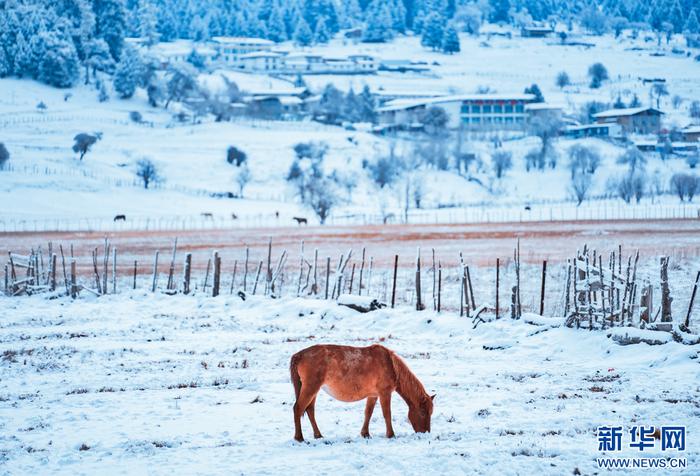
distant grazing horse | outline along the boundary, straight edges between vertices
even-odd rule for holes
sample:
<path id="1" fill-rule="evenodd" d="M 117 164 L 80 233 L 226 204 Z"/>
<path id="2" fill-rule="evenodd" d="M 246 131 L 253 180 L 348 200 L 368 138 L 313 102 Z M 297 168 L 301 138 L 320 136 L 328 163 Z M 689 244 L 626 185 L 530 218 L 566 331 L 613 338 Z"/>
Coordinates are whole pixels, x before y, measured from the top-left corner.
<path id="1" fill-rule="evenodd" d="M 395 437 L 391 420 L 391 394 L 396 390 L 409 406 L 408 418 L 416 432 L 430 432 L 430 427 L 434 396 L 429 396 L 421 383 L 397 354 L 383 346 L 377 344 L 367 347 L 358 347 L 334 345 L 316 345 L 305 349 L 293 355 L 290 362 L 290 373 L 296 396 L 294 407 L 295 440 L 302 441 L 301 418 L 306 411 L 316 439 L 322 437 L 315 419 L 315 405 L 317 394 L 321 388 L 337 400 L 352 402 L 366 399 L 365 417 L 361 432 L 362 437 L 369 437 L 369 424 L 377 399 L 379 399 L 386 425 L 386 434 L 388 438 Z"/>
<path id="2" fill-rule="evenodd" d="M 115 216 L 113 221 L 115 222 L 120 221 L 126 221 L 126 215 L 122 214 L 120 214 Z"/>
<path id="3" fill-rule="evenodd" d="M 296 221 L 298 225 L 303 225 L 301 224 L 307 225 L 308 223 L 308 222 L 307 218 L 301 217 L 293 217 L 293 221 L 294 219 Z"/>

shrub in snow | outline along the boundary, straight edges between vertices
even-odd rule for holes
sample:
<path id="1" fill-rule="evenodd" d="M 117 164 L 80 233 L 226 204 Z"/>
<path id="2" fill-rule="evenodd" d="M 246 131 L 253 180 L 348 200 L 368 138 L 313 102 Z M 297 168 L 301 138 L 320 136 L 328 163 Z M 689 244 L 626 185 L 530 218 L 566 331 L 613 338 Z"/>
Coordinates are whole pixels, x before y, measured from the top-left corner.
<path id="1" fill-rule="evenodd" d="M 79 133 L 74 138 L 74 144 L 72 148 L 74 152 L 81 154 L 79 158 L 82 162 L 83 157 L 89 150 L 100 138 L 100 134 L 96 134 L 94 135 L 86 133 Z"/>
<path id="2" fill-rule="evenodd" d="M 227 152 L 226 159 L 228 163 L 237 166 L 235 167 L 240 167 L 247 159 L 247 154 L 243 151 L 239 149 L 234 146 L 229 146 Z"/>
<path id="3" fill-rule="evenodd" d="M 563 71 L 557 74 L 555 85 L 561 89 L 571 84 L 569 76 L 565 71 Z"/>
<path id="4" fill-rule="evenodd" d="M 449 121 L 449 117 L 446 111 L 442 107 L 436 106 L 431 106 L 421 112 L 418 117 L 418 121 L 422 124 L 427 134 L 431 136 L 446 135 L 446 127 Z"/>
<path id="5" fill-rule="evenodd" d="M 0 170 L 4 170 L 6 164 L 9 160 L 10 158 L 10 154 L 8 150 L 4 144 L 0 142 Z"/>
<path id="6" fill-rule="evenodd" d="M 638 204 L 647 190 L 648 178 L 642 169 L 637 171 L 631 171 L 623 176 L 618 178 L 613 178 L 608 181 L 608 191 L 617 196 L 627 203 L 630 203 L 633 197 Z"/>
<path id="7" fill-rule="evenodd" d="M 385 157 L 379 157 L 373 162 L 369 163 L 368 168 L 370 176 L 374 183 L 382 188 L 393 183 L 399 175 L 400 171 L 397 161 L 392 155 Z"/>
<path id="8" fill-rule="evenodd" d="M 129 117 L 131 121 L 137 123 L 141 123 L 143 120 L 142 114 L 138 111 L 132 111 L 129 113 Z"/>
<path id="9" fill-rule="evenodd" d="M 537 84 L 533 84 L 529 87 L 525 88 L 524 93 L 529 94 L 531 94 L 535 96 L 534 102 L 538 102 L 537 103 L 545 101 L 544 97 L 538 85 Z"/>
<path id="10" fill-rule="evenodd" d="M 504 177 L 506 171 L 512 169 L 512 153 L 505 151 L 497 151 L 492 154 L 492 167 L 497 179 Z"/>
<path id="11" fill-rule="evenodd" d="M 700 177 L 691 174 L 681 173 L 677 173 L 672 176 L 670 184 L 671 191 L 678 196 L 681 202 L 685 201 L 686 197 L 690 203 L 700 188 Z"/>
<path id="12" fill-rule="evenodd" d="M 99 102 L 105 102 L 109 100 L 109 96 L 106 88 L 104 83 L 101 83 L 99 88 L 98 99 Z"/>
<path id="13" fill-rule="evenodd" d="M 136 174 L 141 180 L 143 184 L 145 189 L 148 189 L 151 183 L 156 183 L 161 180 L 156 165 L 149 159 L 144 158 L 137 162 L 137 167 Z"/>
<path id="14" fill-rule="evenodd" d="M 695 169 L 697 165 L 700 161 L 700 152 L 696 151 L 695 153 L 687 156 L 686 158 L 686 162 L 689 166 L 691 169 Z"/>
<path id="15" fill-rule="evenodd" d="M 532 149 L 527 152 L 524 158 L 525 160 L 526 171 L 530 171 L 532 169 L 543 169 L 545 161 L 540 149 Z"/>
<path id="16" fill-rule="evenodd" d="M 595 63 L 588 68 L 588 74 L 591 80 L 590 87 L 596 89 L 600 87 L 605 80 L 609 79 L 608 71 L 602 63 Z"/>

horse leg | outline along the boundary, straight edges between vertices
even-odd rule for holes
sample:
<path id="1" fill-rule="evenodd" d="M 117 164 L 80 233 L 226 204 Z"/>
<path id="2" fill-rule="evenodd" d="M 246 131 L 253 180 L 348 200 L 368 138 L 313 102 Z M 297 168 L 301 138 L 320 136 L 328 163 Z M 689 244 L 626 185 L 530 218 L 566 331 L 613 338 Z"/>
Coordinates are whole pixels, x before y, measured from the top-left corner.
<path id="1" fill-rule="evenodd" d="M 318 439 L 323 437 L 318 427 L 317 423 L 315 419 L 315 408 L 316 398 L 315 395 L 313 399 L 306 409 L 306 411 L 309 419 L 313 429 L 314 434 L 314 438 Z"/>
<path id="2" fill-rule="evenodd" d="M 391 393 L 389 392 L 388 394 L 384 394 L 379 397 L 383 415 L 385 420 L 386 426 L 386 438 L 393 438 L 395 435 L 393 429 L 391 418 Z"/>
<path id="3" fill-rule="evenodd" d="M 306 411 L 312 400 L 315 399 L 317 393 L 320 388 L 320 384 L 313 388 L 307 383 L 307 384 L 302 383 L 302 387 L 299 396 L 296 401 L 293 408 L 294 415 L 295 431 L 294 439 L 301 442 L 303 438 L 301 427 L 301 417 Z"/>
<path id="4" fill-rule="evenodd" d="M 368 397 L 366 403 L 364 415 L 365 415 L 364 423 L 361 430 L 361 436 L 368 438 L 370 437 L 369 430 L 369 426 L 370 420 L 378 397 Z"/>

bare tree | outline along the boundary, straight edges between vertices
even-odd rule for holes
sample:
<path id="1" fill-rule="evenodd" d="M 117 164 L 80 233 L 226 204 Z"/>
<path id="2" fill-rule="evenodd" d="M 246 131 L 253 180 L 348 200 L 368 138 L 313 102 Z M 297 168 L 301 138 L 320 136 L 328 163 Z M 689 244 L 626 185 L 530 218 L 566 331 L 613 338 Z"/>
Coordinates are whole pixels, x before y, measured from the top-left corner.
<path id="1" fill-rule="evenodd" d="M 592 175 L 587 173 L 579 173 L 572 177 L 571 182 L 571 189 L 577 201 L 577 207 L 584 201 L 587 196 L 592 184 Z"/>
<path id="2" fill-rule="evenodd" d="M 687 198 L 690 203 L 700 188 L 700 177 L 691 174 L 677 173 L 672 176 L 670 183 L 671 191 L 677 195 L 682 203 Z"/>
<path id="3" fill-rule="evenodd" d="M 239 188 L 239 197 L 243 199 L 244 189 L 248 183 L 252 180 L 252 176 L 249 168 L 246 162 L 241 167 L 240 166 L 236 175 L 236 182 Z"/>
<path id="4" fill-rule="evenodd" d="M 160 177 L 156 165 L 149 159 L 144 158 L 137 162 L 137 167 L 136 174 L 142 181 L 145 189 L 148 189 L 150 184 L 160 181 Z"/>
<path id="5" fill-rule="evenodd" d="M 306 203 L 315 213 L 319 219 L 320 223 L 324 224 L 337 202 L 337 195 L 335 189 L 336 185 L 333 180 L 327 177 L 324 177 L 319 179 L 315 179 L 309 183 L 306 195 Z"/>
<path id="6" fill-rule="evenodd" d="M 631 146 L 620 156 L 618 157 L 617 162 L 621 164 L 627 164 L 631 173 L 633 173 L 637 170 L 643 170 L 646 165 L 647 159 L 643 153 L 635 146 Z"/>
<path id="7" fill-rule="evenodd" d="M 499 179 L 504 176 L 506 171 L 512 169 L 512 154 L 507 151 L 500 150 L 492 153 L 492 167 L 497 178 Z"/>
<path id="8" fill-rule="evenodd" d="M 580 144 L 575 144 L 569 148 L 569 156 L 570 160 L 569 164 L 572 180 L 578 173 L 594 174 L 601 162 L 601 157 L 596 148 L 587 146 Z"/>

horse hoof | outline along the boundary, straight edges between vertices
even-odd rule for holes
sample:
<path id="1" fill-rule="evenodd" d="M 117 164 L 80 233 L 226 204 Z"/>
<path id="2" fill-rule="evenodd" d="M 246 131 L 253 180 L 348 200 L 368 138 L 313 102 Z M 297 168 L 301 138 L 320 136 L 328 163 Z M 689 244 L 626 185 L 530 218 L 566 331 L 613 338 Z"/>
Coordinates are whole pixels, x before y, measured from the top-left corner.
<path id="1" fill-rule="evenodd" d="M 304 441 L 303 436 L 299 436 L 295 435 L 294 438 L 297 442 L 302 442 Z"/>
<path id="2" fill-rule="evenodd" d="M 363 438 L 367 438 L 367 439 L 371 438 L 370 434 L 368 433 L 361 433 L 361 435 Z"/>
<path id="3" fill-rule="evenodd" d="M 389 438 L 394 438 L 395 436 L 395 434 L 393 433 L 389 434 L 387 434 L 386 437 Z"/>
<path id="4" fill-rule="evenodd" d="M 314 438 L 317 439 L 323 438 L 323 435 L 319 433 L 320 434 L 314 435 Z"/>

